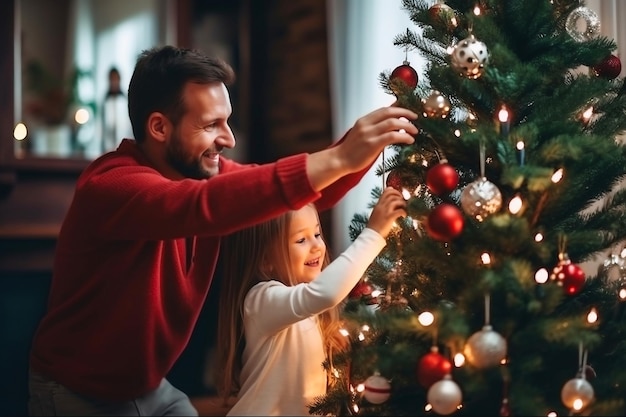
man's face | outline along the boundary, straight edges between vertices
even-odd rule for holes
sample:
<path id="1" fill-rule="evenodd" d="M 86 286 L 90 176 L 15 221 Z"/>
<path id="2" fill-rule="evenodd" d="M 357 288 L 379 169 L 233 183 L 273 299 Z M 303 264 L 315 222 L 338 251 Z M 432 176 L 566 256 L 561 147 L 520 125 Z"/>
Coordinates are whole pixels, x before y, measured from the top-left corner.
<path id="1" fill-rule="evenodd" d="M 233 148 L 235 144 L 235 139 L 228 122 L 232 109 L 228 91 L 224 83 L 214 83 L 206 85 L 192 83 L 188 83 L 184 90 L 183 95 L 186 111 L 169 139 L 166 150 L 168 161 L 175 169 L 187 178 L 204 179 L 209 178 L 219 173 L 219 155 L 224 148 Z"/>

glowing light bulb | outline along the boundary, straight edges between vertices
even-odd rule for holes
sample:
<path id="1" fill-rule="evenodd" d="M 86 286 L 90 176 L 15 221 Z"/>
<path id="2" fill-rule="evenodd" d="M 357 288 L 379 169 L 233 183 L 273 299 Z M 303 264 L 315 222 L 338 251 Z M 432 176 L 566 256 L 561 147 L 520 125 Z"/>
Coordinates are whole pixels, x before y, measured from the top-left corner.
<path id="1" fill-rule="evenodd" d="M 589 324 L 595 323 L 598 319 L 598 315 L 597 311 L 595 307 L 593 307 L 589 312 L 587 316 L 587 320 Z"/>
<path id="2" fill-rule="evenodd" d="M 535 272 L 535 281 L 540 284 L 547 282 L 549 277 L 549 273 L 546 268 L 541 268 Z"/>
<path id="3" fill-rule="evenodd" d="M 20 141 L 26 138 L 28 131 L 26 125 L 23 123 L 17 123 L 14 129 L 13 135 L 16 140 Z"/>
<path id="4" fill-rule="evenodd" d="M 518 214 L 521 210 L 523 203 L 522 199 L 519 195 L 515 195 L 511 200 L 508 207 L 511 214 Z"/>
<path id="5" fill-rule="evenodd" d="M 421 325 L 426 326 L 430 326 L 434 321 L 434 315 L 430 312 L 422 312 L 418 317 L 418 321 Z"/>

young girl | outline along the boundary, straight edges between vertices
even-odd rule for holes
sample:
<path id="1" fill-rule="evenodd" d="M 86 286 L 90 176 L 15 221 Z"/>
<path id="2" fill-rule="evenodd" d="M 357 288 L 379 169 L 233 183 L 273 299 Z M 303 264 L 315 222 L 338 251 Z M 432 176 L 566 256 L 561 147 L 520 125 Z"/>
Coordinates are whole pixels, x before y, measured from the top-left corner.
<path id="1" fill-rule="evenodd" d="M 298 416 L 309 415 L 308 406 L 316 396 L 324 395 L 327 387 L 326 373 L 322 365 L 326 357 L 345 346 L 346 340 L 339 333 L 338 306 L 363 275 L 366 269 L 385 246 L 385 240 L 395 220 L 406 215 L 406 202 L 397 190 L 387 187 L 371 213 L 367 226 L 349 247 L 330 265 L 317 211 L 313 205 L 308 205 L 261 224 L 236 232 L 223 240 L 224 272 L 220 297 L 217 341 L 218 387 L 225 398 L 234 395 L 238 398 L 228 415 Z"/>

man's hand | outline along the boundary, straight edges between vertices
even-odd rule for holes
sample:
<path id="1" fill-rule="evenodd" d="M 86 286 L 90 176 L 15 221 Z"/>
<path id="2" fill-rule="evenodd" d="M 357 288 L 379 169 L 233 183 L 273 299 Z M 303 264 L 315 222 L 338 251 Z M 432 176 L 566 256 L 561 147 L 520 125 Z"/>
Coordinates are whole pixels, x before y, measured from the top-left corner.
<path id="1" fill-rule="evenodd" d="M 417 114 L 407 109 L 395 106 L 391 106 L 378 109 L 358 119 L 340 144 L 309 155 L 307 170 L 310 181 L 314 189 L 321 190 L 341 177 L 351 173 L 357 172 L 370 166 L 386 146 L 393 144 L 412 144 L 419 129 L 410 121 L 418 118 Z"/>

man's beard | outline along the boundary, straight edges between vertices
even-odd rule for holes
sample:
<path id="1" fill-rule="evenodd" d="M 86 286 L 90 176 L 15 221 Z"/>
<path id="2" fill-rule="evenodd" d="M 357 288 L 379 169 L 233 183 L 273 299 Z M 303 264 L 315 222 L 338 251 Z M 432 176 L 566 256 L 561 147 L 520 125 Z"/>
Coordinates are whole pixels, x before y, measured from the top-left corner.
<path id="1" fill-rule="evenodd" d="M 211 172 L 207 171 L 202 165 L 201 161 L 194 158 L 186 153 L 183 146 L 183 142 L 177 132 L 174 132 L 168 145 L 166 151 L 166 157 L 169 163 L 181 174 L 186 178 L 199 179 L 206 179 L 212 176 Z"/>

